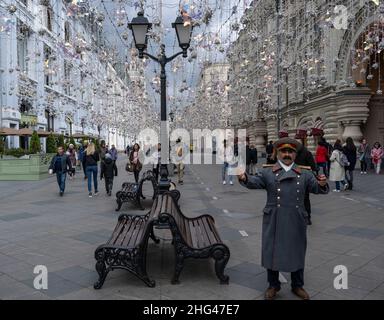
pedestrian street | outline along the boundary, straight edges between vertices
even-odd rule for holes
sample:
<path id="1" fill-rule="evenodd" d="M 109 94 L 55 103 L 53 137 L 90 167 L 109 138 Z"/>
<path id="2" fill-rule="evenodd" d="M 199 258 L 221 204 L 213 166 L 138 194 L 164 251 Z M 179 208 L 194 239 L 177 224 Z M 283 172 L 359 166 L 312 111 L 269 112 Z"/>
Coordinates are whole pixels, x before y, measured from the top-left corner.
<path id="1" fill-rule="evenodd" d="M 115 270 L 110 272 L 102 288 L 96 291 L 93 286 L 99 277 L 95 269 L 94 251 L 99 245 L 105 243 L 111 235 L 120 213 L 143 214 L 150 209 L 152 201 L 150 184 L 144 184 L 145 211 L 137 210 L 134 205 L 125 203 L 119 213 L 115 211 L 115 195 L 124 181 L 133 181 L 133 176 L 125 171 L 126 158 L 122 155 L 118 163 L 119 175 L 115 178 L 112 196 L 108 198 L 102 184 L 99 189 L 99 195 L 89 198 L 83 175 L 78 172 L 74 180 L 68 180 L 64 197 L 59 196 L 56 182 L 54 177 L 35 182 L 0 182 L 0 299 L 114 299 L 141 299 L 171 300 L 175 299 L 262 300 L 267 286 L 266 270 L 261 265 L 261 233 L 263 209 L 266 201 L 266 190 L 249 190 L 240 186 L 235 177 L 233 186 L 221 184 L 221 165 L 187 165 L 183 184 L 176 187 L 182 193 L 179 203 L 183 213 L 191 217 L 207 214 L 213 215 L 219 233 L 224 243 L 229 247 L 231 255 L 225 273 L 230 277 L 228 285 L 221 285 L 216 276 L 212 259 L 187 259 L 178 285 L 172 285 L 170 280 L 174 269 L 174 251 L 171 241 L 172 237 L 169 229 L 155 229 L 155 235 L 161 239 L 159 245 L 149 240 L 147 256 L 147 274 L 156 281 L 156 286 L 151 288 L 125 270 Z M 324 195 L 311 195 L 313 224 L 308 227 L 308 243 L 304 274 L 305 288 L 313 300 L 364 299 L 384 299 L 384 186 L 380 175 L 361 175 L 356 170 L 354 190 Z M 34 268 L 38 265 L 46 266 L 48 273 L 48 290 L 38 290 L 34 288 Z M 298 300 L 290 290 L 290 275 L 284 272 L 279 275 L 283 286 L 276 299 Z M 345 266 L 348 271 L 348 289 L 335 289 L 334 281 L 339 272 L 334 273 L 335 266 Z"/>

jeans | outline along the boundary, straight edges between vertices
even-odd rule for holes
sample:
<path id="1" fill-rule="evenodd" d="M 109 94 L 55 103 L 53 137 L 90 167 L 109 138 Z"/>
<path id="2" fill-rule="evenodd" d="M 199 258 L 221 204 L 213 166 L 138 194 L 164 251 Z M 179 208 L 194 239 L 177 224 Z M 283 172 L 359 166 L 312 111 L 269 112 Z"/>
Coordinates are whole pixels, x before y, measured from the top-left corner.
<path id="1" fill-rule="evenodd" d="M 353 181 L 353 170 L 346 170 L 346 180 L 347 180 L 349 185 L 352 185 Z"/>
<path id="2" fill-rule="evenodd" d="M 365 159 L 361 160 L 360 159 L 361 170 L 362 172 L 366 172 L 367 170 L 367 163 Z"/>
<path id="3" fill-rule="evenodd" d="M 294 272 L 291 272 L 291 287 L 294 288 L 302 288 L 304 284 L 304 269 L 300 269 Z M 279 271 L 275 271 L 268 269 L 267 272 L 268 281 L 271 288 L 272 287 L 278 289 L 280 289 L 281 285 L 281 283 L 279 280 Z"/>
<path id="4" fill-rule="evenodd" d="M 343 180 L 341 181 L 335 181 L 336 189 L 336 190 L 340 190 L 340 182 L 344 185 L 347 183 Z"/>
<path id="5" fill-rule="evenodd" d="M 56 172 L 57 181 L 60 191 L 60 192 L 64 192 L 65 190 L 66 173 L 60 172 Z"/>
<path id="6" fill-rule="evenodd" d="M 86 171 L 88 183 L 88 192 L 91 193 L 92 191 L 92 176 L 93 174 L 94 188 L 95 192 L 98 192 L 98 183 L 97 179 L 98 169 L 97 165 L 92 165 L 94 166 L 88 166 L 86 167 Z"/>
<path id="7" fill-rule="evenodd" d="M 177 163 L 178 180 L 178 182 L 183 182 L 184 170 L 184 165 L 183 163 L 179 163 L 178 165 Z"/>
<path id="8" fill-rule="evenodd" d="M 322 162 L 324 163 L 317 163 L 318 169 L 319 167 L 319 171 L 320 173 L 320 168 L 324 169 L 323 170 L 323 174 L 327 176 L 328 177 L 327 162 Z"/>
<path id="9" fill-rule="evenodd" d="M 226 181 L 226 175 L 230 176 L 229 177 L 229 181 L 233 182 L 233 177 L 232 175 L 228 175 L 229 164 L 226 162 L 224 162 L 222 169 L 222 180 L 225 181 Z"/>
<path id="10" fill-rule="evenodd" d="M 380 158 L 377 163 L 373 162 L 374 164 L 376 174 L 380 174 L 381 164 L 382 160 Z"/>

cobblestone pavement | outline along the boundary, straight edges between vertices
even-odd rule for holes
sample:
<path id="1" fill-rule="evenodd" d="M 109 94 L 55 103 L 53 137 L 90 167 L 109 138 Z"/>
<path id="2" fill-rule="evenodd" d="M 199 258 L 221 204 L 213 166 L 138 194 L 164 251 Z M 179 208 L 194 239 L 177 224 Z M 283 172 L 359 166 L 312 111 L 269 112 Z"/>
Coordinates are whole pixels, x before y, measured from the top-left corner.
<path id="1" fill-rule="evenodd" d="M 260 266 L 262 208 L 265 204 L 266 194 L 264 190 L 246 190 L 235 181 L 235 186 L 221 184 L 219 165 L 192 165 L 187 167 L 183 185 L 178 187 L 182 194 L 180 202 L 182 211 L 190 217 L 206 213 L 214 215 L 221 237 L 230 248 L 231 256 L 226 271 L 230 277 L 230 285 L 220 285 L 215 275 L 213 260 L 187 260 L 178 285 L 171 285 L 170 281 L 173 270 L 173 250 L 169 230 L 157 230 L 156 234 L 162 238 L 160 244 L 149 243 L 147 266 L 149 275 L 157 281 L 156 288 L 148 288 L 137 278 L 122 270 L 110 272 L 101 290 L 93 290 L 93 284 L 97 279 L 95 268 L 94 252 L 97 246 L 107 241 L 116 223 L 118 215 L 115 211 L 115 199 L 106 196 L 102 185 L 99 197 L 88 198 L 85 181 L 79 171 L 74 181 L 67 180 L 66 192 L 63 198 L 59 197 L 55 177 L 40 182 L 0 182 L 0 299 L 221 299 L 263 299 L 263 293 L 267 286 L 265 270 Z M 308 244 L 305 274 L 305 287 L 313 299 L 384 299 L 384 188 L 383 177 L 370 174 L 362 176 L 356 171 L 355 190 L 327 195 L 311 196 L 313 211 L 313 225 L 308 228 Z M 34 270 L 35 265 L 45 265 L 48 270 L 48 290 L 37 290 L 33 288 Z M 333 283 L 336 276 L 333 272 L 336 265 L 345 265 L 348 270 L 348 289 L 335 290 Z M 133 181 L 133 176 L 124 172 L 125 159 L 119 162 L 119 177 L 115 180 L 114 193 L 124 181 Z M 289 274 L 282 273 L 282 280 L 288 279 L 279 293 L 279 299 L 297 299 L 290 291 Z M 121 212 L 144 213 L 125 203 Z M 145 200 L 145 206 L 149 209 L 151 204 L 150 200 Z M 150 193 L 149 184 L 143 193 Z"/>

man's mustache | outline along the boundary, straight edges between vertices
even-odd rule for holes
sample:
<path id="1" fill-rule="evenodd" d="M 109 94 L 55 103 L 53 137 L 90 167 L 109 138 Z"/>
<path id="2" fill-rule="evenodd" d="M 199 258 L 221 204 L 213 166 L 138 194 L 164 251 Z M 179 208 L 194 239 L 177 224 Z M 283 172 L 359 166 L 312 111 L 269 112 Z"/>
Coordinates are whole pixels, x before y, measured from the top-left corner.
<path id="1" fill-rule="evenodd" d="M 288 156 L 286 156 L 282 158 L 284 159 L 282 160 L 292 160 L 292 158 Z"/>

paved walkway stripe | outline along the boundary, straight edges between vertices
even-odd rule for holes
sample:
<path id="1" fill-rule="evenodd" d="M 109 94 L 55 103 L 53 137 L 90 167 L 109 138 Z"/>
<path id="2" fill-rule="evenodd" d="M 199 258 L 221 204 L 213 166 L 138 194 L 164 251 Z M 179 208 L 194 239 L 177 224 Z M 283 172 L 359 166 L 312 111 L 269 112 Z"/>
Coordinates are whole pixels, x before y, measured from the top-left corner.
<path id="1" fill-rule="evenodd" d="M 247 232 L 243 230 L 239 230 L 239 233 L 244 237 L 248 237 L 248 236 Z"/>

